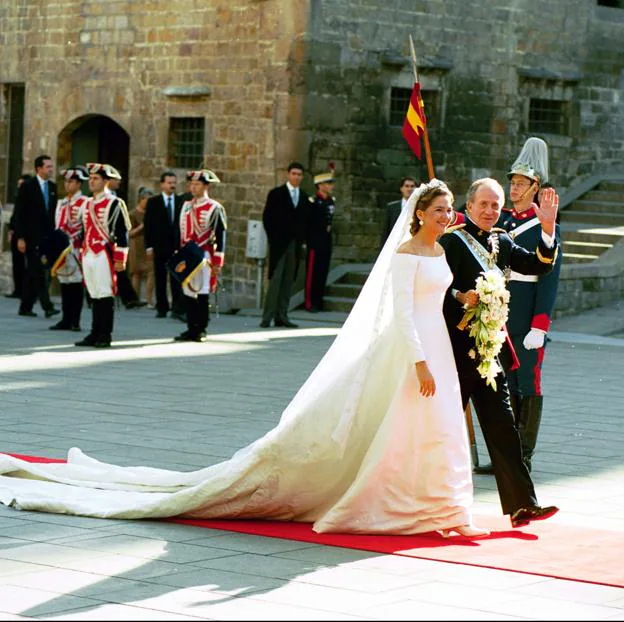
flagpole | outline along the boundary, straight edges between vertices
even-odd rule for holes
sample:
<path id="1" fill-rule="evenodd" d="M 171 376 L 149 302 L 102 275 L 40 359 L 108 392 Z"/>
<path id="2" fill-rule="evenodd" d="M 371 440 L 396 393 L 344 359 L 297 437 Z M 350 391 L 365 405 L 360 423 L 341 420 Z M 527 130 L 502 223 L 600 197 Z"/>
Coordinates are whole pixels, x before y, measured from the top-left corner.
<path id="1" fill-rule="evenodd" d="M 425 112 L 423 104 L 422 107 L 422 111 L 425 116 L 424 123 L 424 133 L 423 131 L 425 152 L 429 179 L 433 179 L 435 176 L 432 160 Z M 415 82 L 418 82 L 417 62 L 414 44 L 411 34 L 409 34 L 409 38 Z"/>

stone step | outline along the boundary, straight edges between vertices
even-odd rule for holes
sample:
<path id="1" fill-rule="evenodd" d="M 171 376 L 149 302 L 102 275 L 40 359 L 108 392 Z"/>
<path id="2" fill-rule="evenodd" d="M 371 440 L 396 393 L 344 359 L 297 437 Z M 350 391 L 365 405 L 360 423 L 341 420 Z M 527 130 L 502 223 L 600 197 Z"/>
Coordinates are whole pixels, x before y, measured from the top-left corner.
<path id="1" fill-rule="evenodd" d="M 342 284 L 346 284 L 363 285 L 366 280 L 368 276 L 369 272 L 355 271 L 347 272 L 336 282 Z"/>
<path id="2" fill-rule="evenodd" d="M 594 189 L 583 195 L 582 199 L 578 200 L 600 201 L 617 203 L 624 207 L 624 190 L 620 191 L 616 191 L 599 189 Z"/>
<path id="3" fill-rule="evenodd" d="M 590 224 L 570 223 L 561 226 L 561 235 L 562 241 L 572 241 L 581 242 L 615 244 L 624 236 L 624 227 L 607 227 L 593 226 Z M 567 228 L 570 224 L 575 226 Z"/>
<path id="4" fill-rule="evenodd" d="M 345 283 L 337 282 L 327 286 L 326 291 L 326 296 L 341 298 L 351 298 L 355 299 L 361 290 L 363 283 Z"/>
<path id="5" fill-rule="evenodd" d="M 619 214 L 624 220 L 624 203 L 621 201 L 617 201 L 595 200 L 588 197 L 574 201 L 569 208 L 567 208 L 561 213 L 569 213 L 570 210 L 575 211 L 581 211 L 595 213 L 608 213 Z"/>
<path id="6" fill-rule="evenodd" d="M 355 298 L 331 296 L 325 296 L 323 299 L 323 311 L 338 312 L 350 312 L 355 301 Z"/>
<path id="7" fill-rule="evenodd" d="M 599 183 L 594 190 L 613 192 L 620 193 L 620 195 L 624 195 L 624 180 L 615 180 L 613 181 L 603 181 Z"/>
<path id="8" fill-rule="evenodd" d="M 589 223 L 598 226 L 610 225 L 619 226 L 624 226 L 624 210 L 620 213 L 608 212 L 590 212 L 566 209 L 561 212 L 561 222 L 580 223 Z"/>
<path id="9" fill-rule="evenodd" d="M 562 248 L 564 255 L 573 254 L 578 254 L 599 255 L 613 247 L 613 244 L 600 242 L 594 242 L 578 240 L 579 241 L 573 240 L 562 239 Z"/>
<path id="10" fill-rule="evenodd" d="M 589 263 L 597 259 L 598 259 L 599 255 L 582 253 L 568 253 L 564 252 L 563 256 L 563 260 L 566 264 L 575 263 Z"/>

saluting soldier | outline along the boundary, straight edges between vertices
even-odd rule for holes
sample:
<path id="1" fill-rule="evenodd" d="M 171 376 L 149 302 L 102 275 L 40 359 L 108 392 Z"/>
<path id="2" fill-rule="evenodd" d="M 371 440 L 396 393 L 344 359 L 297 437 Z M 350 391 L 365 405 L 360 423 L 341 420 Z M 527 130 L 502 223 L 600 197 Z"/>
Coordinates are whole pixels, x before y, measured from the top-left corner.
<path id="1" fill-rule="evenodd" d="M 310 207 L 308 215 L 308 224 L 306 233 L 307 253 L 305 288 L 305 308 L 308 312 L 315 313 L 322 310 L 326 284 L 330 266 L 333 244 L 332 224 L 335 207 L 335 199 L 333 193 L 335 180 L 333 171 L 319 174 L 314 177 L 316 192 L 314 197 L 309 197 Z"/>
<path id="2" fill-rule="evenodd" d="M 208 196 L 210 183 L 221 183 L 215 172 L 205 169 L 188 172 L 187 177 L 192 198 L 183 204 L 180 214 L 180 241 L 181 247 L 190 242 L 196 243 L 204 252 L 205 265 L 181 288 L 186 298 L 187 320 L 187 330 L 175 337 L 175 341 L 195 341 L 202 342 L 206 340 L 206 331 L 209 321 L 209 294 L 217 293 L 218 279 L 224 264 L 227 222 L 225 207 Z"/>
<path id="3" fill-rule="evenodd" d="M 496 379 L 496 388 L 490 387 L 478 371 L 479 360 L 471 354 L 475 344 L 468 331 L 459 328 L 465 309 L 478 304 L 478 294 L 475 289 L 476 281 L 482 272 L 493 270 L 504 273 L 510 269 L 525 274 L 544 274 L 551 271 L 558 252 L 558 246 L 553 235 L 558 205 L 552 192 L 545 196 L 542 207 L 537 212 L 541 224 L 540 235 L 536 248 L 531 252 L 514 243 L 504 230 L 494 227 L 500 216 L 505 197 L 503 188 L 492 177 L 474 181 L 467 193 L 466 223 L 448 229 L 439 241 L 445 250 L 446 259 L 453 275 L 453 281 L 445 297 L 443 310 L 449 333 L 459 377 L 462 401 L 464 409 L 472 399 L 491 458 L 503 512 L 510 516 L 512 527 L 520 527 L 532 521 L 546 519 L 559 511 L 555 506 L 542 507 L 538 505 L 534 487 L 530 474 L 523 461 L 520 438 L 515 424 L 505 377 L 500 375 Z M 518 363 L 511 343 L 506 341 L 500 357 L 502 367 L 506 370 Z"/>
<path id="4" fill-rule="evenodd" d="M 510 292 L 508 328 L 520 364 L 519 368 L 509 373 L 508 380 L 512 405 L 522 443 L 523 458 L 530 472 L 532 465 L 531 460 L 534 454 L 542 415 L 543 399 L 541 375 L 547 338 L 559 284 L 562 256 L 559 252 L 552 271 L 542 275 L 527 275 L 512 271 L 508 287 Z M 514 209 L 504 209 L 498 224 L 508 231 L 515 243 L 526 249 L 534 249 L 542 233 L 536 211 L 538 205 L 534 200 L 542 185 L 548 181 L 548 145 L 540 138 L 531 137 L 526 142 L 507 175 L 510 180 L 510 198 Z M 560 243 L 560 227 L 555 225 L 555 239 Z"/>
<path id="5" fill-rule="evenodd" d="M 107 191 L 108 184 L 111 179 L 122 179 L 119 173 L 112 165 L 97 163 L 88 163 L 89 185 L 92 196 L 86 204 L 83 211 L 83 240 L 81 258 L 85 284 L 92 300 L 92 325 L 90 334 L 74 345 L 102 348 L 110 347 L 114 322 L 114 301 L 117 290 L 117 272 L 125 270 L 128 252 L 128 232 L 131 227 L 127 206 L 123 200 Z"/>
<path id="6" fill-rule="evenodd" d="M 82 245 L 83 219 L 83 212 L 89 198 L 81 192 L 82 183 L 90 178 L 86 167 L 79 165 L 62 170 L 60 175 L 63 177 L 66 196 L 57 203 L 55 215 L 55 227 L 65 232 L 70 238 L 72 249 L 66 256 L 62 264 L 55 272 L 60 285 L 62 305 L 62 319 L 56 324 L 48 327 L 52 330 L 63 330 L 80 331 L 80 318 L 83 305 L 84 295 L 83 275 L 80 263 L 80 250 Z"/>

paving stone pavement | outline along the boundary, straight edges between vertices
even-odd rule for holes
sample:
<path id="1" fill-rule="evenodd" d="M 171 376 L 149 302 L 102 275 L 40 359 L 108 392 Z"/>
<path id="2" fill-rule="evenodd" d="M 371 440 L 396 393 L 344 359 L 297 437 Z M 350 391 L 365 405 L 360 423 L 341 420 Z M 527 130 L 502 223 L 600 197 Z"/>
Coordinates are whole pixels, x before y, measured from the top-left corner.
<path id="1" fill-rule="evenodd" d="M 63 620 L 624 620 L 624 589 L 502 571 L 148 521 L 105 520 L 18 511 L 0 506 L 0 620 L 40 619 Z M 114 347 L 107 351 L 76 348 L 71 344 L 85 334 L 49 331 L 50 319 L 18 317 L 16 301 L 0 297 L 0 451 L 60 457 L 73 445 L 104 461 L 191 470 L 220 461 L 275 426 L 284 407 L 328 348 L 344 315 L 291 313 L 299 329 L 260 329 L 255 309 L 212 319 L 209 340 L 202 345 L 171 342 L 184 326 L 174 319 L 156 319 L 150 309 L 117 310 Z M 590 525 L 612 531 L 614 547 L 624 544 L 623 446 L 622 414 L 624 362 L 624 326 L 620 302 L 577 317 L 554 321 L 544 369 L 545 414 L 533 473 L 540 501 L 563 508 L 552 520 L 561 524 Z M 475 476 L 475 514 L 501 514 L 492 476 Z M 478 433 L 479 459 L 487 462 L 482 439 Z M 90 323 L 90 311 L 84 310 L 83 328 Z"/>

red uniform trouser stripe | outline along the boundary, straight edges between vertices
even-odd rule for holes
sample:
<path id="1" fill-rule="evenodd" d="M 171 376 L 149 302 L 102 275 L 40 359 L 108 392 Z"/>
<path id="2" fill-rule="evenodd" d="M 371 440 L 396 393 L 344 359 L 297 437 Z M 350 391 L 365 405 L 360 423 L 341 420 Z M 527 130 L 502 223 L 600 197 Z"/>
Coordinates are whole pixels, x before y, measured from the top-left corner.
<path id="1" fill-rule="evenodd" d="M 536 396 L 542 396 L 541 381 L 541 369 L 544 357 L 545 351 L 545 347 L 538 348 L 537 356 L 537 360 L 533 370 L 535 393 Z"/>
<path id="2" fill-rule="evenodd" d="M 312 292 L 312 281 L 314 269 L 315 251 L 310 249 L 308 257 L 307 270 L 305 288 L 305 305 L 306 309 L 310 308 L 312 305 L 311 290 Z"/>

